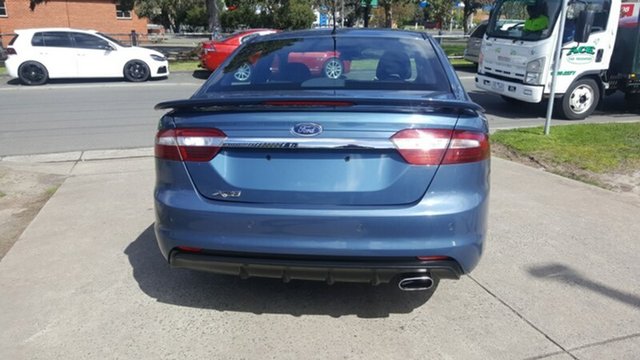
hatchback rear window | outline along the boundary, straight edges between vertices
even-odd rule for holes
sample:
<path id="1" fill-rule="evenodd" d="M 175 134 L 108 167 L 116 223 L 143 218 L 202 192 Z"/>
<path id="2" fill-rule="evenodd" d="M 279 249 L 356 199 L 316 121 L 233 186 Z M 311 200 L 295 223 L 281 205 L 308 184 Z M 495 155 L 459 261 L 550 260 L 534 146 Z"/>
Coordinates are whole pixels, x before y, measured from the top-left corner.
<path id="1" fill-rule="evenodd" d="M 299 38 L 281 38 L 253 41 L 242 48 L 221 71 L 216 72 L 205 86 L 206 92 L 232 91 L 270 91 L 304 89 L 402 90 L 450 92 L 451 88 L 443 67 L 430 42 L 423 39 L 406 37 L 319 36 Z"/>
<path id="2" fill-rule="evenodd" d="M 10 41 L 8 44 L 8 46 L 9 46 L 13 45 L 19 36 L 20 35 L 15 35 Z"/>
<path id="3" fill-rule="evenodd" d="M 478 25 L 478 27 L 472 32 L 470 36 L 474 38 L 481 38 L 484 36 L 486 29 L 487 25 L 485 24 L 480 24 L 482 25 Z"/>

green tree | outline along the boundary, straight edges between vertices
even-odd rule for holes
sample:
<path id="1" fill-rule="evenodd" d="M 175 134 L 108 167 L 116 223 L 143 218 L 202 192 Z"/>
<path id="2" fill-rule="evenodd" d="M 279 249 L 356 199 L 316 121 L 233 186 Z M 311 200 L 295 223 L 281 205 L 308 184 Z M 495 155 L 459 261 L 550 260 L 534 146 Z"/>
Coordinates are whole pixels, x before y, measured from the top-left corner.
<path id="1" fill-rule="evenodd" d="M 302 29 L 311 27 L 315 17 L 313 13 L 311 1 L 307 0 L 233 0 L 227 2 L 227 7 L 234 10 L 225 12 L 221 16 L 221 20 L 222 26 L 226 29 L 235 29 L 241 26 L 254 27 L 264 27 L 284 29 Z"/>
<path id="2" fill-rule="evenodd" d="M 393 24 L 393 11 L 400 8 L 400 6 L 410 3 L 415 2 L 410 0 L 379 0 L 379 6 L 383 9 L 384 13 L 384 27 L 391 28 Z M 413 4 L 414 8 L 417 4 Z"/>
<path id="3" fill-rule="evenodd" d="M 193 7 L 187 10 L 185 17 L 185 23 L 191 26 L 198 27 L 207 28 L 205 29 L 210 29 L 209 24 L 209 15 L 206 8 L 205 4 L 198 4 Z"/>
<path id="4" fill-rule="evenodd" d="M 463 26 L 465 35 L 469 29 L 469 19 L 472 14 L 476 13 L 478 9 L 480 9 L 485 5 L 492 4 L 495 0 L 462 0 L 464 5 L 463 14 Z"/>
<path id="5" fill-rule="evenodd" d="M 451 0 L 429 0 L 429 13 L 432 19 L 444 26 L 449 23 L 452 19 L 452 12 L 454 4 Z"/>
<path id="6" fill-rule="evenodd" d="M 289 0 L 287 1 L 282 1 L 275 14 L 275 24 L 278 29 L 301 29 L 310 28 L 316 18 L 312 10 L 310 1 L 304 0 Z"/>
<path id="7" fill-rule="evenodd" d="M 391 27 L 395 24 L 399 26 L 414 23 L 416 19 L 415 15 L 418 8 L 417 3 L 405 0 L 395 1 L 388 3 L 390 6 L 386 5 L 381 0 L 379 7 L 373 11 L 374 16 L 372 20 L 372 25 L 379 27 Z"/>

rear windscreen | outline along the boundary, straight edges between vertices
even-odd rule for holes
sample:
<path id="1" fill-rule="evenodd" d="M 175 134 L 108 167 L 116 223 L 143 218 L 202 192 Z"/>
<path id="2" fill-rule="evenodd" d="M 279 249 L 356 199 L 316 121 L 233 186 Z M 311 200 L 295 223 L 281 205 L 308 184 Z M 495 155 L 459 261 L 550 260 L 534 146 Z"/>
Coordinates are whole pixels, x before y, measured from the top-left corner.
<path id="1" fill-rule="evenodd" d="M 8 44 L 10 46 L 14 44 L 17 39 L 19 35 L 15 35 L 10 41 Z"/>
<path id="2" fill-rule="evenodd" d="M 450 92 L 451 88 L 442 64 L 429 41 L 417 38 L 390 38 L 351 36 L 319 36 L 302 38 L 263 40 L 255 41 L 241 48 L 229 62 L 211 77 L 205 87 L 205 92 L 234 91 L 268 91 L 306 89 L 405 90 Z"/>

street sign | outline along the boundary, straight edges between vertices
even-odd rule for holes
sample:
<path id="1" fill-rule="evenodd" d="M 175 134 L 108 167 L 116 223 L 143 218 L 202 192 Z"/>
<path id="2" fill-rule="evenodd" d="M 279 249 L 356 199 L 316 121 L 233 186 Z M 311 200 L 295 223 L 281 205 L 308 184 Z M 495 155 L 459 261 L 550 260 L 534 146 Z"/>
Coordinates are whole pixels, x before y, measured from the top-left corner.
<path id="1" fill-rule="evenodd" d="M 328 26 L 328 18 L 327 14 L 323 13 L 320 14 L 319 24 L 321 27 L 325 27 Z"/>
<path id="2" fill-rule="evenodd" d="M 374 8 L 378 7 L 378 0 L 371 0 L 371 2 L 370 3 L 372 8 Z M 366 7 L 366 0 L 361 0 L 361 5 L 362 7 Z"/>

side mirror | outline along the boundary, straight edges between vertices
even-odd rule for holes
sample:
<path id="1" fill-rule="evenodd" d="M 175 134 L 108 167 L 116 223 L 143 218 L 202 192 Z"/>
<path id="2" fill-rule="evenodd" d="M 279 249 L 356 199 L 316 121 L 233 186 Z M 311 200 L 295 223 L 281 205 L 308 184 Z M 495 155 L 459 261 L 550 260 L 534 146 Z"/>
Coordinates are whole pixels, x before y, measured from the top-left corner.
<path id="1" fill-rule="evenodd" d="M 594 22 L 595 15 L 595 11 L 591 10 L 585 10 L 580 12 L 576 22 L 576 29 L 575 33 L 574 40 L 579 43 L 583 43 L 588 41 L 591 31 L 592 26 Z"/>

